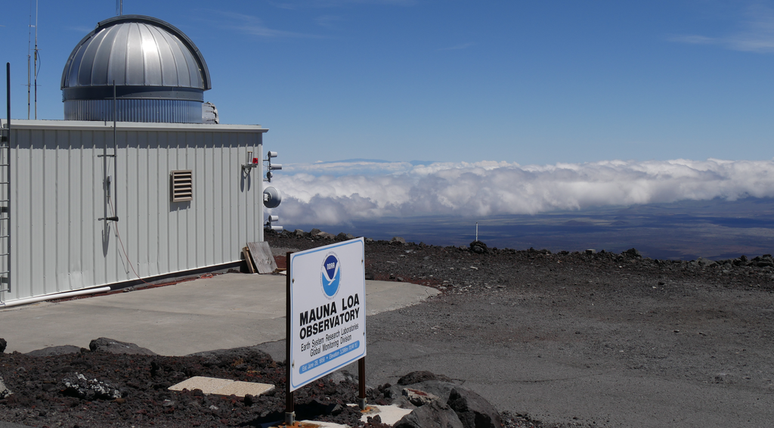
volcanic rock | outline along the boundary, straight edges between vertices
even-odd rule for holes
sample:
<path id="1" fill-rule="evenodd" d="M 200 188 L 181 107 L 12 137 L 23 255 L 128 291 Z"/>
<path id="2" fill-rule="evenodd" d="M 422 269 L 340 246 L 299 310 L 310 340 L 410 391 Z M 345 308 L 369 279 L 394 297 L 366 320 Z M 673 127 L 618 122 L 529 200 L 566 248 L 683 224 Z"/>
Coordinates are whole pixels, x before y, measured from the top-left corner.
<path id="1" fill-rule="evenodd" d="M 146 348 L 143 348 L 135 344 L 123 342 L 107 338 L 97 338 L 99 339 L 92 340 L 89 345 L 90 350 L 94 352 L 103 352 L 115 354 L 151 355 L 158 355 Z"/>
<path id="2" fill-rule="evenodd" d="M 634 248 L 632 248 L 623 252 L 622 254 L 629 257 L 633 258 L 637 258 L 641 259 L 642 257 L 639 251 Z"/>
<path id="3" fill-rule="evenodd" d="M 0 399 L 1 399 L 5 398 L 13 394 L 6 386 L 4 382 L 2 377 L 0 377 Z"/>
<path id="4" fill-rule="evenodd" d="M 437 401 L 440 399 L 436 395 L 419 390 L 410 388 L 404 388 L 402 392 L 405 397 L 414 405 L 418 407 L 427 404 L 432 401 Z"/>
<path id="5" fill-rule="evenodd" d="M 428 404 L 417 408 L 397 422 L 393 427 L 396 428 L 429 428 L 433 427 L 446 428 L 464 428 L 464 426 L 455 412 L 449 406 L 438 401 L 432 401 Z"/>
<path id="6" fill-rule="evenodd" d="M 480 254 L 484 254 L 489 252 L 488 248 L 486 244 L 480 241 L 474 241 L 469 244 L 469 246 L 470 250 L 475 253 Z"/>
<path id="7" fill-rule="evenodd" d="M 401 377 L 398 381 L 398 385 L 409 385 L 430 380 L 436 380 L 437 376 L 433 373 L 428 371 L 415 371 L 407 374 Z"/>
<path id="8" fill-rule="evenodd" d="M 696 260 L 696 264 L 700 265 L 698 266 L 706 267 L 710 266 L 715 265 L 715 262 L 701 257 L 700 257 Z"/>
<path id="9" fill-rule="evenodd" d="M 69 395 L 88 400 L 99 399 L 117 399 L 122 397 L 121 391 L 109 384 L 95 379 L 88 379 L 82 374 L 75 372 L 61 380 L 64 387 L 64 394 Z"/>
<path id="10" fill-rule="evenodd" d="M 451 392 L 447 403 L 456 413 L 465 428 L 496 428 L 502 426 L 502 422 L 496 409 L 487 401 L 484 398 L 472 391 L 460 388 L 455 388 Z"/>
<path id="11" fill-rule="evenodd" d="M 329 380 L 334 383 L 338 384 L 344 382 L 357 383 L 357 379 L 349 372 L 346 370 L 338 370 L 326 376 L 325 379 Z"/>
<path id="12" fill-rule="evenodd" d="M 252 346 L 248 347 L 243 347 L 200 352 L 188 355 L 190 357 L 203 357 L 203 365 L 220 367 L 229 365 L 233 361 L 242 361 L 243 364 L 252 363 L 263 365 L 268 365 L 272 364 L 272 360 L 269 354 L 263 351 L 257 346 Z"/>
<path id="13" fill-rule="evenodd" d="M 82 351 L 87 351 L 83 348 L 71 345 L 63 345 L 61 346 L 54 346 L 32 351 L 25 354 L 34 357 L 42 357 L 55 356 L 69 354 L 78 353 Z"/>

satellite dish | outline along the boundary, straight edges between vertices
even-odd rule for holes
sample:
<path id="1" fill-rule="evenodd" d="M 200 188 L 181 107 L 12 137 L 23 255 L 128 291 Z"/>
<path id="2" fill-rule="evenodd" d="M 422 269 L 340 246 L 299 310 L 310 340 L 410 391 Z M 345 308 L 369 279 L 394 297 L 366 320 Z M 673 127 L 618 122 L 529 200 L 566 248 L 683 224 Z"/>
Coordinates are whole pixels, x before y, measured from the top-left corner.
<path id="1" fill-rule="evenodd" d="M 267 208 L 275 208 L 279 206 L 282 200 L 281 193 L 275 188 L 270 186 L 265 188 L 263 192 L 264 202 L 264 206 Z"/>

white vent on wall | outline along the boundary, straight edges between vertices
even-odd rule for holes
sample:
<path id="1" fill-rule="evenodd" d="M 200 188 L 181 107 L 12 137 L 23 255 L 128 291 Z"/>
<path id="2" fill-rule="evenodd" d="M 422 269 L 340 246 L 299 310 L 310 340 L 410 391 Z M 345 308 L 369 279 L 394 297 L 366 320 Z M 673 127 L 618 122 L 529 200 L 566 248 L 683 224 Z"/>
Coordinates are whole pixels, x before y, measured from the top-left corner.
<path id="1" fill-rule="evenodd" d="M 192 170 L 180 170 L 171 172 L 171 194 L 172 202 L 180 202 L 191 201 L 193 197 L 193 187 Z"/>

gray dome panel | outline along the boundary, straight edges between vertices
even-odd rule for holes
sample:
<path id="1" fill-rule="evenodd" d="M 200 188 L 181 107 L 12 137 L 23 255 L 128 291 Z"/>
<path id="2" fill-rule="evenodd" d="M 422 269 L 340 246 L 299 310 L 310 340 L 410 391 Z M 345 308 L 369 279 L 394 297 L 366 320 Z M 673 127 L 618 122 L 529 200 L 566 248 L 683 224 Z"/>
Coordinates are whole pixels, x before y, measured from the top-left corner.
<path id="1" fill-rule="evenodd" d="M 114 80 L 117 86 L 153 86 L 200 89 L 207 90 L 211 88 L 209 72 L 205 62 L 198 49 L 188 37 L 171 25 L 155 18 L 135 15 L 126 15 L 100 22 L 95 30 L 84 38 L 74 49 L 65 67 L 62 78 L 61 89 L 111 85 Z"/>
<path id="2" fill-rule="evenodd" d="M 126 15 L 100 22 L 95 29 L 78 44 L 73 51 L 62 75 L 62 89 L 84 86 L 96 86 L 111 85 L 114 79 L 117 86 L 159 86 L 185 88 L 210 89 L 210 78 L 206 63 L 193 42 L 181 32 L 169 24 L 157 19 L 138 15 Z"/>
<path id="3" fill-rule="evenodd" d="M 201 109 L 203 91 L 211 89 L 210 75 L 205 61 L 195 44 L 177 28 L 159 19 L 137 15 L 124 15 L 100 22 L 94 30 L 81 40 L 73 50 L 64 68 L 61 81 L 66 119 L 81 120 L 110 120 L 113 115 L 111 107 L 108 118 L 107 105 L 101 101 L 112 100 L 114 81 L 118 108 L 116 114 L 119 120 L 142 117 L 144 121 L 166 121 L 170 117 L 186 117 L 189 122 Z M 137 100 L 154 101 L 147 104 L 148 108 L 159 112 L 159 119 L 153 119 L 157 115 L 137 114 L 145 105 Z M 124 112 L 122 106 L 131 106 L 133 113 Z M 166 108 L 179 109 L 183 108 L 187 111 L 162 111 Z"/>

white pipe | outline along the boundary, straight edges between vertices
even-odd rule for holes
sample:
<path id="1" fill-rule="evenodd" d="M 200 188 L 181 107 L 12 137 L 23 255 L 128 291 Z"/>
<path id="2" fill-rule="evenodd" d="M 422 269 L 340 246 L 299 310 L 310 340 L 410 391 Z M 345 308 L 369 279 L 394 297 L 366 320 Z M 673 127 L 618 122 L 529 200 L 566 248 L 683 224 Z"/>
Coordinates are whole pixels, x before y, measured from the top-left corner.
<path id="1" fill-rule="evenodd" d="M 111 287 L 107 286 L 82 290 L 55 294 L 35 297 L 32 298 L 15 300 L 7 303 L 0 303 L 0 309 L 5 308 L 26 304 L 34 303 L 47 300 L 66 298 L 89 294 L 92 294 L 111 291 Z"/>

